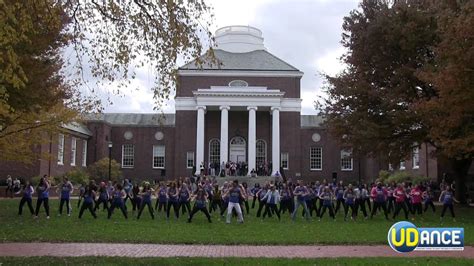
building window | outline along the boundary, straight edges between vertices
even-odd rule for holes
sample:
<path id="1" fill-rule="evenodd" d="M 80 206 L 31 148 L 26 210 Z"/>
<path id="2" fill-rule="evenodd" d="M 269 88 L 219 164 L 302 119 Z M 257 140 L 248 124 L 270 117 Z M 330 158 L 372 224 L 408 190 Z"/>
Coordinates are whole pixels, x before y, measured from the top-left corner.
<path id="1" fill-rule="evenodd" d="M 265 165 L 266 161 L 266 150 L 267 150 L 265 141 L 260 139 L 256 141 L 256 164 L 257 168 L 261 165 Z"/>
<path id="2" fill-rule="evenodd" d="M 406 166 L 405 168 L 405 161 L 400 161 L 399 169 L 401 170 L 405 170 Z"/>
<path id="3" fill-rule="evenodd" d="M 220 163 L 220 140 L 216 139 L 211 139 L 209 143 L 209 162 L 212 163 Z"/>
<path id="4" fill-rule="evenodd" d="M 132 144 L 125 144 L 123 145 L 122 146 L 122 168 L 133 168 L 134 166 L 134 145 Z"/>
<path id="5" fill-rule="evenodd" d="M 289 154 L 287 152 L 283 152 L 282 154 L 281 152 L 280 160 L 281 160 L 280 164 L 283 169 L 287 170 L 289 167 Z"/>
<path id="6" fill-rule="evenodd" d="M 246 81 L 242 80 L 234 80 L 229 83 L 230 88 L 231 87 L 248 87 L 248 83 Z"/>
<path id="7" fill-rule="evenodd" d="M 353 162 L 352 153 L 352 149 L 342 149 L 341 152 L 341 170 L 344 171 L 352 171 L 353 169 Z"/>
<path id="8" fill-rule="evenodd" d="M 64 163 L 64 142 L 65 138 L 63 134 L 59 134 L 58 145 L 58 162 L 57 160 L 58 165 L 63 165 Z"/>
<path id="9" fill-rule="evenodd" d="M 71 146 L 71 166 L 75 166 L 76 164 L 76 155 L 77 145 L 77 141 L 75 137 L 72 137 Z"/>
<path id="10" fill-rule="evenodd" d="M 165 169 L 165 146 L 163 145 L 154 145 L 153 148 L 153 168 Z"/>
<path id="11" fill-rule="evenodd" d="M 188 169 L 192 169 L 194 166 L 195 165 L 194 160 L 194 152 L 187 152 L 186 157 L 186 166 Z"/>
<path id="12" fill-rule="evenodd" d="M 87 163 L 87 140 L 83 140 L 83 144 L 82 157 L 82 166 L 85 167 L 86 167 Z"/>
<path id="13" fill-rule="evenodd" d="M 420 164 L 419 151 L 419 147 L 415 147 L 414 149 L 413 147 L 412 156 L 412 168 L 415 169 L 419 169 Z"/>
<path id="14" fill-rule="evenodd" d="M 311 147 L 310 150 L 310 170 L 322 170 L 322 148 L 320 147 Z"/>

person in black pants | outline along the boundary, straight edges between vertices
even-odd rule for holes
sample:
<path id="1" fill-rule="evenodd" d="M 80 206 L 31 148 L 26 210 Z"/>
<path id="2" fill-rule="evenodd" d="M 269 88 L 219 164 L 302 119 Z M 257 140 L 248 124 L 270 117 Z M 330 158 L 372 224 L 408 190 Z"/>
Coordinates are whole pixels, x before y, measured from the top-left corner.
<path id="1" fill-rule="evenodd" d="M 441 214 L 441 220 L 442 220 L 446 211 L 446 209 L 449 209 L 451 213 L 453 219 L 455 222 L 455 217 L 453 205 L 453 201 L 457 203 L 460 203 L 454 198 L 454 194 L 451 188 L 451 186 L 447 186 L 440 196 L 439 201 L 443 203 L 443 208 Z"/>
<path id="2" fill-rule="evenodd" d="M 148 206 L 148 210 L 153 220 L 154 218 L 154 213 L 152 205 L 152 195 L 154 191 L 151 187 L 149 182 L 145 182 L 142 193 L 141 192 L 142 198 L 141 205 L 137 216 L 137 220 L 139 219 L 144 209 L 145 205 Z"/>
<path id="3" fill-rule="evenodd" d="M 29 181 L 27 181 L 27 182 L 23 189 L 23 195 L 19 205 L 19 210 L 18 215 L 22 216 L 22 212 L 24 204 L 27 203 L 29 209 L 32 216 L 34 213 L 34 211 L 32 203 L 32 194 L 34 193 L 34 189 L 32 185 L 31 185 Z"/>
<path id="4" fill-rule="evenodd" d="M 242 186 L 244 190 L 245 195 L 243 199 L 243 203 L 245 207 L 245 209 L 247 213 L 247 215 L 249 214 L 249 210 L 250 208 L 248 200 L 249 195 L 251 195 L 251 191 L 248 187 L 247 183 L 243 181 Z"/>
<path id="5" fill-rule="evenodd" d="M 366 220 L 368 216 L 365 205 L 365 200 L 362 194 L 361 188 L 358 188 L 354 189 L 356 197 L 355 201 L 356 217 L 358 214 L 359 209 L 360 209 Z"/>
<path id="6" fill-rule="evenodd" d="M 140 193 L 140 188 L 138 184 L 135 184 L 132 188 L 131 194 L 132 194 L 131 202 L 132 204 L 132 212 L 138 211 L 140 208 L 142 199 Z"/>
<path id="7" fill-rule="evenodd" d="M 434 197 L 433 193 L 431 189 L 432 188 L 428 186 L 424 192 L 423 193 L 424 204 L 425 204 L 424 208 L 424 212 L 426 212 L 428 209 L 428 207 L 431 207 L 433 212 L 434 213 L 436 209 L 433 203 L 433 199 Z"/>
<path id="8" fill-rule="evenodd" d="M 179 205 L 178 200 L 179 192 L 176 186 L 176 184 L 175 182 L 171 182 L 170 186 L 168 187 L 167 194 L 168 198 L 167 207 L 166 212 L 167 210 L 167 218 L 169 221 L 170 212 L 172 206 L 177 220 L 179 217 Z"/>
<path id="9" fill-rule="evenodd" d="M 214 187 L 214 191 L 212 195 L 212 199 L 209 210 L 210 214 L 213 211 L 217 211 L 218 207 L 220 211 L 221 207 L 222 209 L 222 204 L 221 191 L 219 190 L 219 186 L 216 184 Z"/>
<path id="10" fill-rule="evenodd" d="M 345 201 L 343 197 L 344 193 L 345 190 L 343 184 L 343 182 L 342 179 L 334 189 L 334 192 L 336 199 L 335 216 L 342 205 L 344 210 L 345 208 Z"/>
<path id="11" fill-rule="evenodd" d="M 256 208 L 255 207 L 255 205 L 257 198 L 257 193 L 260 189 L 260 187 L 259 183 L 257 183 L 253 186 L 255 187 L 251 189 L 251 194 L 253 195 L 252 204 L 252 209 Z"/>
<path id="12" fill-rule="evenodd" d="M 263 211 L 266 204 L 266 202 L 261 199 L 264 197 L 268 190 L 267 187 L 267 185 L 264 186 L 264 187 L 260 189 L 257 193 L 257 197 L 259 202 L 259 206 L 256 217 L 260 217 L 261 215 L 262 209 Z"/>
<path id="13" fill-rule="evenodd" d="M 288 187 L 287 184 L 283 184 L 280 195 L 281 200 L 280 203 L 280 207 L 279 212 L 282 213 L 280 214 L 285 213 L 286 209 L 290 215 L 293 213 L 293 206 L 294 208 L 293 197 L 291 191 Z"/>
<path id="14" fill-rule="evenodd" d="M 335 220 L 334 207 L 333 209 L 332 199 L 334 198 L 333 194 L 328 186 L 326 186 L 323 191 L 319 196 L 322 202 L 322 206 L 320 212 L 319 221 L 321 220 L 327 209 L 328 209 L 330 217 L 334 219 L 332 220 Z"/>
<path id="15" fill-rule="evenodd" d="M 182 183 L 182 184 L 179 190 L 179 202 L 178 211 L 181 210 L 183 215 L 187 212 L 189 218 L 189 215 L 191 211 L 191 207 L 190 202 L 191 194 L 186 183 Z"/>
<path id="16" fill-rule="evenodd" d="M 95 211 L 100 208 L 100 204 L 103 204 L 103 210 L 109 210 L 108 204 L 110 196 L 107 189 L 105 182 L 101 182 L 100 185 L 98 192 L 99 192 L 99 197 L 95 205 L 94 210 Z"/>
<path id="17" fill-rule="evenodd" d="M 262 199 L 261 200 L 266 202 L 265 209 L 262 220 L 263 219 L 264 219 L 267 214 L 271 217 L 272 212 L 277 215 L 277 216 L 280 221 L 280 213 L 277 207 L 277 205 L 280 201 L 280 195 L 278 191 L 276 189 L 274 185 L 271 185 L 270 188 Z"/>
<path id="18" fill-rule="evenodd" d="M 90 185 L 86 186 L 84 194 L 84 200 L 80 209 L 79 214 L 79 219 L 81 219 L 83 214 L 86 209 L 88 209 L 93 217 L 94 217 L 96 220 L 97 216 L 94 209 L 94 204 L 96 196 L 96 194 L 94 190 L 92 190 Z"/>
<path id="19" fill-rule="evenodd" d="M 394 212 L 392 218 L 395 219 L 398 214 L 401 210 L 403 210 L 405 215 L 405 219 L 408 220 L 408 210 L 406 204 L 406 200 L 407 196 L 406 191 L 401 183 L 400 183 L 393 193 L 393 195 L 395 199 L 395 207 Z"/>
<path id="20" fill-rule="evenodd" d="M 39 211 L 42 204 L 43 204 L 47 217 L 45 218 L 49 219 L 50 215 L 49 214 L 49 193 L 50 185 L 47 179 L 47 175 L 45 175 L 40 179 L 40 183 L 38 185 L 36 189 L 38 195 L 35 213 L 35 218 L 38 218 Z"/>
<path id="21" fill-rule="evenodd" d="M 344 190 L 343 199 L 345 200 L 344 207 L 344 220 L 347 220 L 347 216 L 348 214 L 350 208 L 351 210 L 351 219 L 357 218 L 356 217 L 356 211 L 357 213 L 355 206 L 355 193 L 351 184 L 350 183 L 345 191 Z"/>
<path id="22" fill-rule="evenodd" d="M 126 198 L 126 194 L 121 184 L 116 184 L 116 187 L 113 193 L 112 202 L 111 206 L 109 209 L 108 215 L 108 219 L 110 219 L 112 215 L 115 208 L 120 208 L 125 218 L 128 219 L 127 211 L 125 207 L 124 200 L 125 196 Z"/>
<path id="23" fill-rule="evenodd" d="M 199 211 L 203 212 L 207 218 L 209 223 L 212 223 L 210 214 L 209 213 L 206 207 L 206 204 L 208 200 L 207 194 L 205 190 L 201 187 L 199 187 L 197 192 L 196 193 L 193 197 L 195 201 L 195 203 L 191 212 L 188 219 L 188 223 L 191 223 L 193 216 Z"/>
<path id="24" fill-rule="evenodd" d="M 386 220 L 388 220 L 388 216 L 386 204 L 387 196 L 387 192 L 385 188 L 383 188 L 381 182 L 378 182 L 376 187 L 372 188 L 371 192 L 371 196 L 373 200 L 373 206 L 370 218 L 374 218 L 373 217 L 379 208 L 383 209 Z"/>

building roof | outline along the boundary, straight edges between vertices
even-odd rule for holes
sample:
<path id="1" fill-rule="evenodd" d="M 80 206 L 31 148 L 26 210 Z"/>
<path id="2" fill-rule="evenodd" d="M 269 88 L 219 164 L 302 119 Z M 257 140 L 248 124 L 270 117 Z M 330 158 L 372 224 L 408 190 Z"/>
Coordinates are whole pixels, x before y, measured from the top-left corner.
<path id="1" fill-rule="evenodd" d="M 175 114 L 167 113 L 168 114 L 150 113 L 98 113 L 96 114 L 90 114 L 86 115 L 85 120 L 88 121 L 102 121 L 112 125 L 121 126 L 175 126 Z"/>
<path id="2" fill-rule="evenodd" d="M 210 57 L 206 54 L 199 58 L 204 62 L 201 68 L 196 65 L 195 59 L 179 68 L 181 70 L 243 70 L 266 71 L 299 71 L 298 69 L 265 50 L 259 50 L 243 53 L 233 53 L 217 49 L 213 51 L 219 64 L 211 63 Z"/>
<path id="3" fill-rule="evenodd" d="M 322 116 L 318 115 L 301 115 L 301 127 L 322 127 L 323 125 L 324 120 Z"/>
<path id="4" fill-rule="evenodd" d="M 92 132 L 83 124 L 74 122 L 62 126 L 63 128 L 71 131 L 89 136 L 92 136 Z"/>

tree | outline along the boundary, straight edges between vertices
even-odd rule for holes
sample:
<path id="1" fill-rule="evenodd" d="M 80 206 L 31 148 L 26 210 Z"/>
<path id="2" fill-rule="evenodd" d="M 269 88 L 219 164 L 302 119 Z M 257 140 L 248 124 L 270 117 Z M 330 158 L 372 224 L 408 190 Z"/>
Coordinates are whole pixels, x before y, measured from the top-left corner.
<path id="1" fill-rule="evenodd" d="M 360 5 L 360 10 L 354 10 L 344 19 L 342 41 L 348 52 L 341 58 L 348 68 L 334 77 L 326 76 L 327 82 L 325 89 L 328 94 L 323 109 L 330 131 L 340 138 L 341 142 L 351 145 L 362 153 L 379 156 L 384 156 L 392 163 L 398 162 L 411 152 L 414 145 L 421 143 L 429 143 L 435 146 L 439 155 L 446 156 L 455 162 L 473 161 L 472 144 L 473 132 L 472 123 L 473 111 L 461 93 L 446 100 L 439 83 L 433 78 L 438 72 L 456 67 L 467 68 L 449 56 L 443 56 L 440 49 L 455 39 L 463 44 L 462 52 L 472 51 L 472 40 L 466 40 L 467 32 L 464 36 L 449 34 L 453 39 L 449 40 L 446 28 L 457 27 L 445 21 L 473 19 L 468 7 L 474 1 L 462 1 L 450 3 L 456 7 L 456 11 L 437 2 L 427 1 L 399 1 L 365 0 Z M 446 111 L 464 122 L 472 121 L 467 126 L 435 110 L 454 109 L 450 104 L 456 104 L 458 111 Z M 455 86 L 459 90 L 463 89 L 451 81 L 447 81 L 444 76 L 437 76 L 441 81 L 449 83 L 447 91 Z M 467 172 L 458 173 L 458 187 L 462 187 Z M 463 88 L 472 96 L 472 85 L 465 83 Z M 446 130 L 443 123 L 451 125 L 449 134 Z M 449 145 L 455 138 L 459 137 L 456 145 Z M 440 127 L 434 128 L 433 123 L 440 123 Z M 460 189 L 457 196 L 464 196 Z M 460 80 L 464 82 L 467 78 L 463 76 Z M 459 147 L 462 144 L 470 148 Z"/>
<path id="2" fill-rule="evenodd" d="M 174 88 L 177 56 L 181 56 L 187 59 L 198 57 L 202 52 L 201 39 L 206 38 L 212 43 L 211 34 L 208 29 L 211 9 L 201 0 L 194 1 L 152 0 L 117 1 L 113 0 L 26 0 L 22 1 L 10 0 L 0 0 L 0 147 L 2 151 L 1 159 L 28 161 L 34 160 L 32 148 L 49 140 L 51 135 L 60 131 L 62 125 L 79 119 L 79 113 L 101 110 L 101 104 L 95 86 L 89 86 L 90 75 L 97 80 L 98 85 L 113 85 L 117 91 L 135 77 L 134 68 L 146 65 L 152 67 L 156 78 L 153 90 L 158 110 L 163 99 L 167 99 Z M 90 88 L 89 93 L 84 93 L 81 89 Z"/>
<path id="3" fill-rule="evenodd" d="M 76 116 L 76 110 L 72 104 L 68 106 L 67 102 L 73 98 L 74 89 L 63 82 L 63 75 L 59 72 L 63 65 L 60 49 L 68 43 L 70 35 L 64 32 L 67 22 L 64 11 L 60 8 L 51 7 L 44 1 L 8 1 L 0 1 L 0 75 L 0 148 L 1 152 L 0 159 L 27 161 L 33 159 L 34 146 L 49 141 L 49 133 L 58 131 L 61 124 L 71 122 Z M 35 5 L 37 12 L 24 8 L 28 5 Z"/>
<path id="4" fill-rule="evenodd" d="M 94 179 L 98 181 L 108 180 L 109 178 L 109 158 L 106 157 L 101 159 L 88 167 L 88 172 L 92 179 Z M 111 180 L 115 181 L 122 175 L 121 170 L 120 171 L 121 166 L 118 162 L 112 159 L 111 164 Z"/>

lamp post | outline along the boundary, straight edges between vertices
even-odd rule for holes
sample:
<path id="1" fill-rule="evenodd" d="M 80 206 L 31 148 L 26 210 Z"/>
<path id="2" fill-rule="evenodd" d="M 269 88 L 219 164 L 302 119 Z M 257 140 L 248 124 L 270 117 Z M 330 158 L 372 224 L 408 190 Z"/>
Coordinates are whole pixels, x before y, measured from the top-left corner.
<path id="1" fill-rule="evenodd" d="M 110 142 L 108 143 L 109 153 L 109 163 L 108 176 L 109 182 L 111 179 L 111 167 L 112 151 L 112 146 L 113 146 L 112 142 Z"/>

